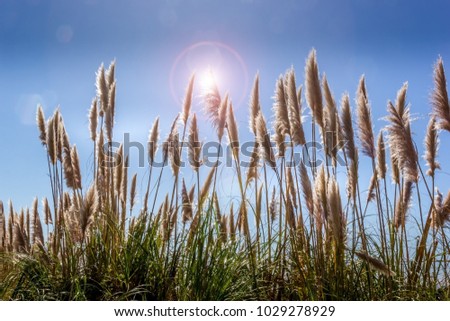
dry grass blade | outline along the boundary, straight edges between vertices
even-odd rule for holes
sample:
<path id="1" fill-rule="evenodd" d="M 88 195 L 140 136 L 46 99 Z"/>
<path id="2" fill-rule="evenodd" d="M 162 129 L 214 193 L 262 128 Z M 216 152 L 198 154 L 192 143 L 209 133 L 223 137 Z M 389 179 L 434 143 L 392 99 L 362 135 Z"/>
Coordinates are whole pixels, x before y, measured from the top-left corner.
<path id="1" fill-rule="evenodd" d="M 439 57 L 435 65 L 434 72 L 434 79 L 435 87 L 432 93 L 431 100 L 433 108 L 433 113 L 437 120 L 437 125 L 439 129 L 450 131 L 450 107 L 449 103 L 447 90 L 446 85 L 446 78 L 442 59 L 443 58 Z"/>
<path id="2" fill-rule="evenodd" d="M 389 267 L 381 261 L 380 260 L 373 257 L 364 252 L 355 251 L 355 255 L 357 256 L 362 260 L 369 264 L 370 267 L 375 270 L 387 276 L 395 276 L 395 272 L 391 271 Z"/>

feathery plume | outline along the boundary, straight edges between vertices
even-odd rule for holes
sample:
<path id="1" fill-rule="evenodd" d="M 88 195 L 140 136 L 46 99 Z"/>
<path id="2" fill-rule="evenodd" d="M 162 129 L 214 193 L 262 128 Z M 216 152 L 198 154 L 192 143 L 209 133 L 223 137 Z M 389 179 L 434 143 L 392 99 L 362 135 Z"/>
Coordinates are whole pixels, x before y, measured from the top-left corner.
<path id="1" fill-rule="evenodd" d="M 233 108 L 231 101 L 228 108 L 227 126 L 228 130 L 228 138 L 231 149 L 232 147 L 232 152 L 235 159 L 239 162 L 239 145 L 240 147 L 239 141 L 238 130 Z"/>
<path id="2" fill-rule="evenodd" d="M 45 196 L 42 201 L 43 205 L 44 215 L 45 221 L 44 221 L 46 225 L 53 224 L 52 216 L 48 201 L 48 200 Z"/>
<path id="3" fill-rule="evenodd" d="M 316 53 L 315 49 L 312 49 L 308 57 L 306 62 L 305 73 L 306 85 L 305 83 L 306 91 L 306 99 L 314 117 L 314 121 L 318 124 L 321 129 L 323 129 L 323 115 L 322 96 L 319 77 L 319 73 L 318 66 L 316 58 Z"/>
<path id="4" fill-rule="evenodd" d="M 269 205 L 269 209 L 270 217 L 272 222 L 276 220 L 277 214 L 277 207 L 276 194 L 276 190 L 274 186 L 273 188 L 271 200 Z"/>
<path id="5" fill-rule="evenodd" d="M 355 148 L 354 132 L 352 122 L 351 110 L 350 106 L 349 97 L 348 93 L 346 93 L 342 96 L 341 103 L 340 126 L 343 138 L 345 142 L 345 151 L 347 156 L 350 160 L 354 162 L 357 156 L 356 146 Z"/>
<path id="6" fill-rule="evenodd" d="M 168 142 L 170 146 L 168 151 L 169 155 L 170 163 L 173 175 L 178 176 L 180 165 L 181 160 L 180 159 L 180 147 L 178 130 L 175 126 L 173 130 L 170 134 Z"/>
<path id="7" fill-rule="evenodd" d="M 228 230 L 229 232 L 230 238 L 233 242 L 235 240 L 236 228 L 234 216 L 233 203 L 232 203 L 230 207 L 229 222 L 229 226 Z"/>
<path id="8" fill-rule="evenodd" d="M 251 95 L 249 106 L 250 111 L 249 124 L 250 131 L 251 131 L 255 136 L 257 131 L 256 124 L 256 119 L 261 109 L 260 105 L 259 96 L 259 74 L 257 73 L 255 77 Z"/>
<path id="9" fill-rule="evenodd" d="M 375 159 L 375 151 L 374 138 L 370 107 L 367 94 L 364 75 L 360 79 L 360 80 L 357 92 L 357 106 L 358 128 L 359 139 L 363 153 L 373 159 Z"/>
<path id="10" fill-rule="evenodd" d="M 18 223 L 14 224 L 13 235 L 13 248 L 15 252 L 19 253 L 23 253 L 27 252 L 27 247 L 26 236 L 25 236 L 23 228 L 21 228 Z"/>
<path id="11" fill-rule="evenodd" d="M 71 159 L 73 171 L 73 184 L 74 184 L 73 188 L 76 189 L 81 189 L 81 173 L 79 159 L 77 149 L 75 145 L 74 145 L 71 150 Z"/>
<path id="12" fill-rule="evenodd" d="M 114 176 L 115 190 L 118 196 L 121 194 L 121 188 L 123 176 L 123 172 L 124 166 L 123 168 L 124 161 L 123 144 L 120 144 L 117 154 L 115 155 L 114 170 Z"/>
<path id="13" fill-rule="evenodd" d="M 439 141 L 436 125 L 436 121 L 435 117 L 431 117 L 427 128 L 425 142 L 424 141 L 425 149 L 425 153 L 424 158 L 429 169 L 427 171 L 427 175 L 434 176 L 435 170 L 440 169 L 440 165 L 437 159 L 437 153 L 438 149 Z"/>
<path id="14" fill-rule="evenodd" d="M 196 171 L 198 171 L 198 169 L 201 165 L 201 161 L 200 157 L 201 149 L 202 145 L 199 139 L 199 135 L 196 114 L 194 113 L 192 118 L 191 123 L 189 130 L 188 137 L 189 146 L 188 151 L 188 156 L 189 162 L 192 168 Z"/>
<path id="15" fill-rule="evenodd" d="M 192 220 L 193 214 L 192 205 L 188 194 L 187 191 L 184 178 L 182 180 L 182 221 L 184 225 L 188 221 Z"/>
<path id="16" fill-rule="evenodd" d="M 434 79 L 435 87 L 432 93 L 431 99 L 433 110 L 433 114 L 436 118 L 438 128 L 450 131 L 450 107 L 446 85 L 446 78 L 442 59 L 443 58 L 439 57 L 435 65 L 434 70 Z"/>
<path id="17" fill-rule="evenodd" d="M 111 88 L 112 85 L 115 81 L 115 67 L 116 63 L 115 58 L 110 64 L 107 71 L 105 73 L 105 78 L 108 88 Z"/>
<path id="18" fill-rule="evenodd" d="M 155 120 L 149 133 L 148 142 L 148 158 L 151 166 L 152 165 L 153 165 L 156 153 L 158 148 L 159 132 L 159 118 L 158 116 Z"/>
<path id="19" fill-rule="evenodd" d="M 328 208 L 327 185 L 327 181 L 323 164 L 319 170 L 315 179 L 315 194 L 314 196 L 317 200 L 314 207 L 316 220 L 320 223 L 323 222 L 323 219 L 328 220 L 329 215 Z"/>
<path id="20" fill-rule="evenodd" d="M 400 172 L 399 167 L 398 160 L 391 146 L 390 150 L 390 154 L 391 168 L 392 168 L 391 171 L 392 182 L 395 184 L 399 184 L 400 182 Z"/>
<path id="21" fill-rule="evenodd" d="M 274 100 L 273 109 L 275 116 L 274 128 L 277 135 L 281 136 L 284 142 L 285 135 L 290 135 L 290 125 L 288 113 L 288 109 L 286 99 L 285 88 L 284 84 L 283 77 L 280 75 L 277 81 L 276 86 Z"/>
<path id="22" fill-rule="evenodd" d="M 38 200 L 36 197 L 33 202 L 33 236 L 32 243 L 35 244 L 38 242 L 42 245 L 44 245 L 44 241 L 42 225 L 38 211 Z"/>
<path id="23" fill-rule="evenodd" d="M 46 134 L 47 132 L 46 141 L 47 151 L 51 164 L 56 164 L 57 158 L 57 141 L 55 128 L 54 123 L 54 119 L 52 116 L 47 122 L 47 127 Z"/>
<path id="24" fill-rule="evenodd" d="M 216 125 L 217 133 L 219 141 L 221 141 L 223 136 L 224 131 L 226 124 L 227 113 L 228 103 L 229 99 L 227 94 L 220 104 L 218 111 L 218 116 Z"/>
<path id="25" fill-rule="evenodd" d="M 216 162 L 211 169 L 209 173 L 204 182 L 200 192 L 200 203 L 203 203 L 207 196 L 209 192 L 209 188 L 210 188 L 217 164 L 217 162 Z"/>
<path id="26" fill-rule="evenodd" d="M 4 250 L 6 247 L 6 220 L 4 212 L 3 203 L 4 202 L 0 201 L 0 250 Z"/>
<path id="27" fill-rule="evenodd" d="M 39 131 L 39 138 L 41 141 L 42 145 L 46 145 L 47 142 L 46 137 L 46 129 L 45 118 L 42 106 L 40 105 L 38 105 L 37 113 L 36 116 L 36 120 Z"/>
<path id="28" fill-rule="evenodd" d="M 97 190 L 93 184 L 89 189 L 85 196 L 84 200 L 83 200 L 79 216 L 79 225 L 81 230 L 81 234 L 84 239 L 86 236 L 88 227 L 92 224 L 94 215 L 98 210 L 98 199 Z"/>
<path id="29" fill-rule="evenodd" d="M 122 176 L 120 190 L 120 198 L 122 202 L 123 209 L 122 216 L 122 220 L 124 223 L 125 219 L 126 211 L 125 212 L 126 207 L 128 192 L 128 177 L 129 159 L 129 155 L 127 155 L 122 165 L 121 164 L 122 170 Z"/>
<path id="30" fill-rule="evenodd" d="M 293 208 L 297 208 L 297 191 L 295 185 L 294 178 L 293 180 L 292 172 L 290 168 L 286 168 L 286 182 L 288 193 L 289 193 L 291 198 L 292 204 L 295 207 Z"/>
<path id="31" fill-rule="evenodd" d="M 372 201 L 375 197 L 376 195 L 375 190 L 378 179 L 378 171 L 376 168 L 373 173 L 371 178 L 370 183 L 368 190 L 367 202 L 368 202 Z"/>
<path id="32" fill-rule="evenodd" d="M 137 174 L 135 173 L 132 178 L 130 190 L 130 213 L 131 213 L 134 207 L 136 200 L 136 188 Z"/>
<path id="33" fill-rule="evenodd" d="M 266 122 L 262 113 L 259 113 L 256 120 L 257 128 L 257 141 L 259 146 L 259 150 L 263 156 L 261 157 L 272 169 L 276 168 L 275 156 L 274 156 L 271 144 L 270 137 L 267 131 Z"/>
<path id="34" fill-rule="evenodd" d="M 331 229 L 336 243 L 340 246 L 344 246 L 345 242 L 346 234 L 346 225 L 345 218 L 343 214 L 340 195 L 339 188 L 337 181 L 333 178 L 333 179 L 329 181 L 327 193 L 328 197 L 328 212 L 330 213 L 330 217 Z"/>
<path id="35" fill-rule="evenodd" d="M 206 116 L 207 114 L 214 127 L 218 128 L 219 118 L 219 110 L 221 103 L 221 97 L 219 91 L 215 82 L 207 87 L 202 95 L 204 103 L 204 109 Z"/>
<path id="36" fill-rule="evenodd" d="M 298 94 L 296 88 L 295 74 L 292 68 L 288 74 L 287 83 L 286 89 L 288 98 L 288 112 L 290 127 L 290 135 L 292 140 L 295 145 L 303 145 L 306 143 L 302 121 L 302 114 L 301 95 L 302 87 L 300 87 Z"/>
<path id="37" fill-rule="evenodd" d="M 443 201 L 443 196 L 436 187 L 436 194 L 434 198 L 434 207 L 432 211 L 432 225 L 435 229 L 439 229 L 443 227 L 450 219 L 450 189 Z"/>
<path id="38" fill-rule="evenodd" d="M 413 185 L 412 181 L 406 181 L 404 184 L 402 193 L 402 197 L 398 198 L 397 203 L 395 209 L 394 224 L 397 229 L 405 226 L 407 212 L 410 204 L 412 192 Z"/>
<path id="39" fill-rule="evenodd" d="M 89 115 L 89 122 L 90 136 L 93 142 L 94 141 L 95 142 L 96 141 L 97 133 L 97 123 L 98 119 L 97 104 L 97 99 L 94 97 L 92 101 L 90 110 Z"/>
<path id="40" fill-rule="evenodd" d="M 180 117 L 182 122 L 183 122 L 185 126 L 189 117 L 192 102 L 193 90 L 194 82 L 195 78 L 195 74 L 192 74 L 190 78 L 189 83 L 186 89 L 185 97 L 183 103 L 183 109 Z"/>
<path id="41" fill-rule="evenodd" d="M 322 78 L 322 83 L 323 91 L 325 99 L 325 113 L 324 117 L 325 135 L 324 141 L 327 155 L 332 157 L 334 167 L 336 164 L 337 151 L 338 143 L 338 119 L 336 103 L 332 95 L 325 73 Z"/>
<path id="42" fill-rule="evenodd" d="M 257 142 L 255 142 L 249 163 L 248 169 L 247 172 L 246 184 L 244 185 L 248 186 L 251 182 L 252 180 L 256 180 L 258 178 L 259 158 L 259 149 L 257 145 Z"/>
<path id="43" fill-rule="evenodd" d="M 404 101 L 402 97 L 406 91 L 407 84 L 405 83 L 398 93 L 397 103 L 397 108 L 390 102 L 388 102 L 388 109 L 389 115 L 385 118 L 390 122 L 387 127 L 389 134 L 389 142 L 391 153 L 393 153 L 392 157 L 396 158 L 406 180 L 414 182 L 417 182 L 419 177 L 419 173 L 417 165 L 417 153 L 412 138 L 410 126 L 410 117 L 409 108 L 398 103 Z"/>
<path id="44" fill-rule="evenodd" d="M 108 108 L 108 101 L 109 97 L 108 96 L 109 92 L 108 87 L 105 76 L 104 64 L 102 63 L 99 68 L 96 75 L 96 85 L 97 97 L 99 98 L 100 104 L 100 116 L 103 117 L 103 116 L 106 112 Z"/>
<path id="45" fill-rule="evenodd" d="M 306 203 L 306 206 L 308 211 L 310 215 L 313 215 L 314 211 L 313 195 L 312 191 L 311 182 L 307 173 L 307 170 L 305 164 L 304 166 L 304 162 L 300 162 L 299 167 L 301 183 L 303 193 L 303 197 Z"/>
<path id="46" fill-rule="evenodd" d="M 380 179 L 385 179 L 387 169 L 386 164 L 386 160 L 385 145 L 383 135 L 381 131 L 380 132 L 377 141 L 377 173 Z"/>
<path id="47" fill-rule="evenodd" d="M 105 120 L 104 118 L 105 126 L 105 131 L 108 142 L 112 143 L 113 133 L 114 122 L 115 106 L 115 97 L 116 83 L 114 82 L 111 86 L 108 95 L 108 107 L 106 111 L 105 112 Z"/>

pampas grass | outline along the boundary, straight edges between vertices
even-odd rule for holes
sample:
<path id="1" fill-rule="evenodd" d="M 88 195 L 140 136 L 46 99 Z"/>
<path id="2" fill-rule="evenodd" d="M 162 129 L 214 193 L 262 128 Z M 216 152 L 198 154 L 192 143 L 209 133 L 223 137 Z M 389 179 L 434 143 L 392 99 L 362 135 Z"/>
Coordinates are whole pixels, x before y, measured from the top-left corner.
<path id="1" fill-rule="evenodd" d="M 325 73 L 320 79 L 316 53 L 313 49 L 306 60 L 304 84 L 299 86 L 293 67 L 275 81 L 273 116 L 261 107 L 258 73 L 249 98 L 249 125 L 252 139 L 246 150 L 240 148 L 246 134 L 238 131 L 239 115 L 228 93 L 222 98 L 216 83 L 202 90 L 201 96 L 205 112 L 217 134 L 215 141 L 221 144 L 214 162 L 202 160 L 201 123 L 199 114 L 191 111 L 195 98 L 195 76 L 188 80 L 184 99 L 160 149 L 160 117 L 154 120 L 147 139 L 148 176 L 143 179 L 143 191 L 138 188 L 138 174 L 132 175 L 124 145 L 115 145 L 113 132 L 116 112 L 115 60 L 106 68 L 102 64 L 96 73 L 96 93 L 89 110 L 89 134 L 93 144 L 93 172 L 86 171 L 76 145 L 72 145 L 59 108 L 46 120 L 42 106 L 38 107 L 36 117 L 39 140 L 45 152 L 51 195 L 42 198 L 42 206 L 35 197 L 30 208 L 16 209 L 10 201 L 7 214 L 0 200 L 0 299 L 127 300 L 429 300 L 450 298 L 448 229 L 450 218 L 450 191 L 445 196 L 438 191 L 442 184 L 438 152 L 441 129 L 448 130 L 448 100 L 442 58 L 436 64 L 431 116 L 424 141 L 424 160 L 428 176 L 423 174 L 414 139 L 406 83 L 398 90 L 395 103 L 388 102 L 386 125 L 375 140 L 371 109 L 364 77 L 360 79 L 356 96 L 356 119 L 353 115 L 348 92 L 342 95 L 339 111 Z M 225 165 L 220 157 L 226 131 L 231 159 Z M 310 124 L 302 118 L 302 101 L 305 97 L 313 118 Z M 324 148 L 309 149 L 311 142 L 320 147 L 315 137 L 318 127 Z M 360 159 L 354 136 L 358 136 L 360 149 L 370 159 Z M 158 168 L 158 152 L 171 169 Z M 273 120 L 273 128 L 268 129 L 266 119 Z M 394 184 L 385 183 L 390 174 Z M 181 166 L 186 158 L 190 166 Z"/>

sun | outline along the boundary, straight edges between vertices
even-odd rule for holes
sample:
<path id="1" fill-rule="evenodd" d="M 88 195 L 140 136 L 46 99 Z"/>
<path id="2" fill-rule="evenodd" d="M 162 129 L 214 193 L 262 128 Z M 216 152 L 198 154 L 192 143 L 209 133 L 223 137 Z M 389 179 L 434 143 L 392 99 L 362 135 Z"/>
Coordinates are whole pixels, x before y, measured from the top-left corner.
<path id="1" fill-rule="evenodd" d="M 204 91 L 208 91 L 215 88 L 217 85 L 216 77 L 216 73 L 211 69 L 213 68 L 207 68 L 209 69 L 205 70 L 201 76 L 200 81 L 201 86 Z"/>

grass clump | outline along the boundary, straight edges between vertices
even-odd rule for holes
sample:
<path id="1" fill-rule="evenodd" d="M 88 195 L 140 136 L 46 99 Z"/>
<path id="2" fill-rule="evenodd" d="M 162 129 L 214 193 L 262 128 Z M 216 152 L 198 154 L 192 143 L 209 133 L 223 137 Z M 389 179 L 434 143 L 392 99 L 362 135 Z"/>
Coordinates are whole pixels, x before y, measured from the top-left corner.
<path id="1" fill-rule="evenodd" d="M 228 141 L 232 159 L 232 170 L 236 178 L 233 186 L 239 196 L 230 200 L 220 194 L 217 183 L 226 170 L 220 162 L 221 146 L 214 164 L 208 168 L 203 161 L 197 115 L 191 112 L 195 78 L 190 78 L 181 112 L 174 120 L 167 137 L 161 142 L 159 117 L 154 121 L 148 140 L 148 169 L 141 205 L 137 209 L 137 175 L 130 176 L 128 158 L 122 145 L 115 150 L 114 131 L 116 82 L 114 61 L 106 70 L 102 64 L 97 72 L 96 93 L 89 114 L 89 128 L 94 158 L 92 173 L 81 173 L 77 147 L 71 144 L 59 109 L 46 119 L 41 106 L 37 112 L 39 138 L 46 152 L 51 195 L 43 200 L 40 208 L 37 198 L 30 209 L 16 210 L 10 200 L 8 215 L 0 201 L 0 299 L 12 300 L 443 300 L 450 299 L 447 232 L 450 215 L 450 192 L 444 197 L 437 188 L 435 181 L 441 167 L 437 159 L 440 131 L 449 131 L 450 111 L 442 58 L 437 61 L 435 69 L 435 88 L 432 94 L 432 113 L 425 138 L 425 165 L 421 163 L 413 137 L 409 106 L 406 102 L 407 83 L 401 87 L 394 102 L 388 102 L 385 127 L 378 134 L 374 132 L 365 78 L 361 77 L 356 94 L 356 119 L 353 115 L 349 94 L 344 93 L 338 107 L 325 75 L 320 78 L 316 53 L 312 50 L 306 62 L 304 87 L 297 87 L 295 72 L 291 69 L 277 79 L 273 104 L 274 122 L 268 125 L 260 104 L 259 74 L 255 78 L 249 105 L 250 109 L 249 126 L 254 138 L 251 157 L 245 160 L 240 151 L 240 140 L 231 98 L 226 94 L 223 98 L 216 86 L 209 88 L 202 93 L 205 109 L 216 131 L 218 144 Z M 158 152 L 171 168 L 171 182 L 162 184 L 164 167 L 155 166 Z M 371 177 L 360 177 L 360 164 L 367 160 L 372 167 Z M 303 94 L 312 116 L 311 123 L 303 122 Z M 412 200 L 418 203 L 416 221 L 409 215 Z M 186 183 L 183 172 L 194 172 L 195 183 Z M 183 158 L 189 161 L 189 167 L 181 167 Z M 82 176 L 93 178 L 84 186 Z M 310 142 L 322 147 L 308 148 Z M 388 184 L 390 174 L 393 184 Z"/>

